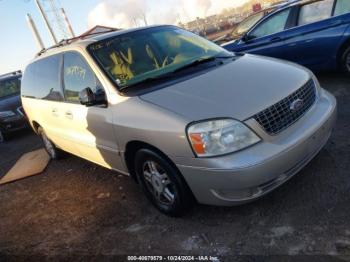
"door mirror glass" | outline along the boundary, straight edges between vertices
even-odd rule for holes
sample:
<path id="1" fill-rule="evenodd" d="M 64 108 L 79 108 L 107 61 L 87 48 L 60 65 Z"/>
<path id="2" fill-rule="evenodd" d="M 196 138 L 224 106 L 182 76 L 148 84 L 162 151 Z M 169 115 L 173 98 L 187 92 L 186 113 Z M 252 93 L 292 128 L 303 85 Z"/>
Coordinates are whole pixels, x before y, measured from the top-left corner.
<path id="1" fill-rule="evenodd" d="M 82 105 L 89 106 L 93 106 L 95 103 L 95 97 L 93 91 L 92 92 L 91 88 L 87 87 L 79 92 L 79 100 Z"/>
<path id="2" fill-rule="evenodd" d="M 103 91 L 100 92 L 102 93 L 94 93 L 90 87 L 87 87 L 79 92 L 79 100 L 81 104 L 90 107 L 88 106 L 101 105 L 106 105 L 105 95 Z"/>
<path id="3" fill-rule="evenodd" d="M 243 36 L 242 39 L 243 42 L 248 42 L 256 38 L 255 36 L 250 34 L 247 34 Z"/>

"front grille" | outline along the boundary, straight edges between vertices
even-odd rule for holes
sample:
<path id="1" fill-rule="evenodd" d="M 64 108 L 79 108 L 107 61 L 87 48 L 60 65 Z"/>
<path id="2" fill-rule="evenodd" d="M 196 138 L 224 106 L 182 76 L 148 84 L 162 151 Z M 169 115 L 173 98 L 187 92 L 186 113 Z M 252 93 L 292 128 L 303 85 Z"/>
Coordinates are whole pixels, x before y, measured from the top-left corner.
<path id="1" fill-rule="evenodd" d="M 268 133 L 272 135 L 276 135 L 290 126 L 294 123 L 306 113 L 314 103 L 316 99 L 316 89 L 314 81 L 310 80 L 302 87 L 292 94 L 275 104 L 257 114 L 253 117 L 264 129 Z M 296 110 L 291 109 L 292 103 L 298 100 L 302 100 L 302 106 L 299 102 L 300 108 L 294 109 Z"/>

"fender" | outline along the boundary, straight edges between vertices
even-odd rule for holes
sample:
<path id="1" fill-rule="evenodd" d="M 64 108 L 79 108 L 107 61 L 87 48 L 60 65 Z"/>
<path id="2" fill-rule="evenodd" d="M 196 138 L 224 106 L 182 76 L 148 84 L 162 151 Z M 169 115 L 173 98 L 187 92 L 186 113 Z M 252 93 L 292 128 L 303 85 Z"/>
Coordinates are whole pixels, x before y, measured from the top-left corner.
<path id="1" fill-rule="evenodd" d="M 343 53 L 348 46 L 350 46 L 350 18 L 350 14 L 346 15 L 349 17 L 348 19 L 346 19 L 349 24 L 346 29 L 343 35 L 341 40 L 338 45 L 337 51 L 337 55 L 336 59 L 338 64 L 339 64 L 341 57 Z"/>

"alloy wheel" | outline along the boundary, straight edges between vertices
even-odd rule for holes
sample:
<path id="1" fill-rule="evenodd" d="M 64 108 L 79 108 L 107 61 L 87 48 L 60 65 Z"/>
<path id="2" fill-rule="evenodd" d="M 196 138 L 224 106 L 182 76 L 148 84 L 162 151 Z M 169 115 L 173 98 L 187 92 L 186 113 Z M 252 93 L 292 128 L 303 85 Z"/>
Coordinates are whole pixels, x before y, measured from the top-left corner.
<path id="1" fill-rule="evenodd" d="M 174 186 L 167 174 L 161 166 L 152 160 L 149 160 L 144 163 L 143 168 L 143 175 L 145 179 L 146 185 L 148 189 L 152 194 L 156 201 L 164 205 L 171 206 L 175 201 L 175 193 Z"/>

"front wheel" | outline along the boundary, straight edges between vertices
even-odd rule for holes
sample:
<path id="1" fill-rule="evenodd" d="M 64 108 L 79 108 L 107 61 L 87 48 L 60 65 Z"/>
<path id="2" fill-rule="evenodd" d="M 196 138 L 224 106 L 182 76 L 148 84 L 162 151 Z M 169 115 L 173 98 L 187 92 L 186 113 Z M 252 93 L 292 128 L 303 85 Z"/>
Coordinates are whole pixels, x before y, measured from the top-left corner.
<path id="1" fill-rule="evenodd" d="M 186 183 L 177 169 L 170 164 L 169 161 L 159 154 L 149 149 L 142 149 L 137 152 L 135 160 L 135 169 L 142 188 L 148 198 L 156 208 L 166 215 L 173 216 L 182 216 L 193 204 L 193 197 Z"/>
<path id="2" fill-rule="evenodd" d="M 38 130 L 38 134 L 40 135 L 44 145 L 46 151 L 49 155 L 51 159 L 55 160 L 60 158 L 61 154 L 60 150 L 58 149 L 57 148 L 54 144 L 47 136 L 43 128 L 39 127 Z"/>
<path id="3" fill-rule="evenodd" d="M 349 76 L 350 74 L 350 45 L 344 52 L 342 56 L 341 64 L 343 71 L 347 73 Z"/>

